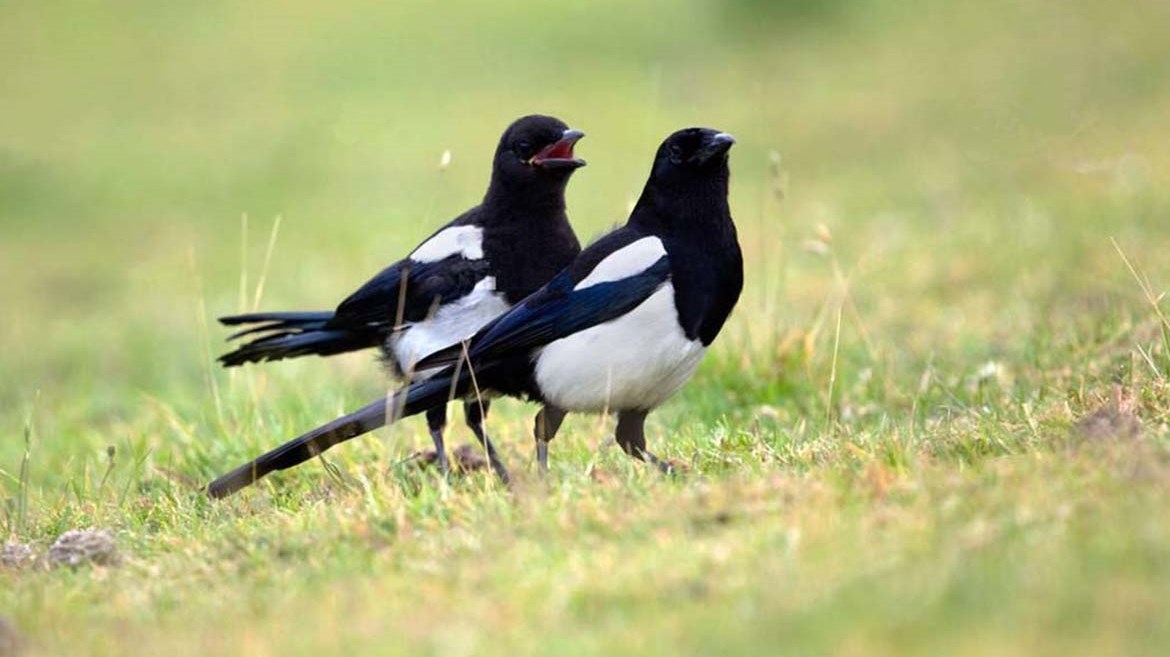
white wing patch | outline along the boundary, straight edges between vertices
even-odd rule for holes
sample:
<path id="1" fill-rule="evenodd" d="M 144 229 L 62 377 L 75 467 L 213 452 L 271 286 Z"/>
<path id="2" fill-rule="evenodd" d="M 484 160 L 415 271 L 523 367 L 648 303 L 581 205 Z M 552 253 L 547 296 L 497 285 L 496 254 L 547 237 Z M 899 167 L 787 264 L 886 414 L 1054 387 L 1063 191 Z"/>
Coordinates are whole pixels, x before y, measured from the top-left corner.
<path id="1" fill-rule="evenodd" d="M 390 338 L 389 345 L 401 372 L 411 372 L 414 363 L 435 352 L 469 338 L 488 322 L 507 310 L 509 306 L 500 294 L 495 291 L 495 278 L 490 276 L 480 280 L 467 295 L 441 306 L 430 318 L 410 324 Z M 413 373 L 416 380 L 429 376 L 439 369 Z"/>
<path id="2" fill-rule="evenodd" d="M 483 259 L 482 239 L 483 235 L 483 229 L 476 226 L 457 226 L 442 230 L 423 243 L 410 254 L 409 258 L 417 262 L 426 263 L 437 262 L 453 255 L 460 255 L 464 258 L 471 260 Z"/>
<path id="3" fill-rule="evenodd" d="M 667 253 L 659 238 L 650 236 L 640 239 L 612 253 L 600 261 L 589 274 L 573 288 L 579 290 L 600 283 L 619 280 L 639 274 L 651 266 Z"/>
<path id="4" fill-rule="evenodd" d="M 558 407 L 570 411 L 591 411 L 650 410 L 663 403 L 691 378 L 706 351 L 700 340 L 688 340 L 679 324 L 672 284 L 666 283 L 632 311 L 612 321 L 598 325 L 546 345 L 535 360 L 535 377 L 543 396 Z"/>

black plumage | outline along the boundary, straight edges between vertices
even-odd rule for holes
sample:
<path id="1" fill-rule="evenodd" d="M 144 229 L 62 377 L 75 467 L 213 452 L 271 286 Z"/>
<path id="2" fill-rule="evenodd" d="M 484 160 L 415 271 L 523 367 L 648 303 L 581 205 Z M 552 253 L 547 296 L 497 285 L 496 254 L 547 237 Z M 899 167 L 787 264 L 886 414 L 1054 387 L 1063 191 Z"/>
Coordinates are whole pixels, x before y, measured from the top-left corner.
<path id="1" fill-rule="evenodd" d="M 268 312 L 222 317 L 222 324 L 242 328 L 228 339 L 250 338 L 248 342 L 219 358 L 224 367 L 310 355 L 326 356 L 379 346 L 394 375 L 408 379 L 422 374 L 415 363 L 434 349 L 471 335 L 487 321 L 542 286 L 581 251 L 565 212 L 564 191 L 572 172 L 585 163 L 574 156 L 573 146 L 584 135 L 553 117 L 534 115 L 518 119 L 504 132 L 494 153 L 491 179 L 482 203 L 444 225 L 403 259 L 387 267 L 343 300 L 333 312 Z M 427 409 L 428 423 L 442 468 L 448 468 L 442 435 L 447 417 L 443 405 Z M 468 423 L 481 441 L 488 441 L 482 429 L 483 404 L 464 405 Z M 494 464 L 502 476 L 507 476 L 498 460 Z"/>
<path id="2" fill-rule="evenodd" d="M 479 330 L 471 339 L 422 358 L 419 368 L 444 368 L 430 378 L 298 438 L 213 482 L 208 491 L 214 497 L 226 496 L 271 471 L 291 467 L 336 444 L 396 419 L 445 403 L 448 394 L 466 395 L 474 385 L 478 390 L 533 400 L 544 404 L 534 426 L 540 466 L 547 467 L 547 447 L 567 411 L 606 411 L 618 413 L 617 441 L 629 455 L 668 467 L 646 450 L 643 429 L 646 414 L 670 396 L 692 375 L 707 346 L 715 339 L 739 297 L 743 283 L 742 256 L 727 201 L 729 175 L 726 155 L 734 140 L 728 135 L 707 129 L 693 128 L 674 133 L 659 147 L 648 182 L 626 225 L 593 243 L 548 284 Z"/>

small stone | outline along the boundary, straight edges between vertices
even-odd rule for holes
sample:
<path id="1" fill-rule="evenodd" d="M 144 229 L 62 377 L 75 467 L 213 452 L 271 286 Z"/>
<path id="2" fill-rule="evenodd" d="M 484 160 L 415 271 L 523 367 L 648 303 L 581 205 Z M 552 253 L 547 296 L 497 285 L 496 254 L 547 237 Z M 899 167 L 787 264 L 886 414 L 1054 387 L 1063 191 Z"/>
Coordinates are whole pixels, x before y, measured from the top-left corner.
<path id="1" fill-rule="evenodd" d="M 107 530 L 70 530 L 60 535 L 50 548 L 49 561 L 52 565 L 76 567 L 88 562 L 99 565 L 116 565 L 120 560 L 113 535 Z"/>
<path id="2" fill-rule="evenodd" d="M 460 472 L 469 472 L 483 470 L 489 466 L 482 447 L 465 444 L 456 448 L 452 453 L 452 460 Z"/>
<path id="3" fill-rule="evenodd" d="M 454 472 L 459 474 L 482 470 L 488 467 L 488 462 L 484 455 L 483 448 L 475 445 L 465 444 L 454 449 L 450 455 L 450 463 Z M 433 467 L 438 465 L 438 455 L 434 450 L 426 450 L 413 454 L 408 460 L 421 468 Z"/>
<path id="4" fill-rule="evenodd" d="M 1134 414 L 1117 405 L 1107 405 L 1078 420 L 1072 428 L 1073 435 L 1083 440 L 1102 441 L 1110 441 L 1131 440 L 1138 437 L 1142 430 L 1142 423 Z"/>
<path id="5" fill-rule="evenodd" d="M 21 652 L 23 645 L 23 641 L 14 624 L 7 618 L 0 616 L 0 657 L 14 657 Z"/>
<path id="6" fill-rule="evenodd" d="M 36 561 L 36 555 L 31 546 L 17 542 L 6 542 L 0 550 L 0 567 L 10 569 L 20 569 L 34 565 Z"/>
<path id="7" fill-rule="evenodd" d="M 432 450 L 426 450 L 413 453 L 410 457 L 405 460 L 405 463 L 415 466 L 419 468 L 424 468 L 437 465 L 438 461 L 438 455 L 436 451 Z"/>

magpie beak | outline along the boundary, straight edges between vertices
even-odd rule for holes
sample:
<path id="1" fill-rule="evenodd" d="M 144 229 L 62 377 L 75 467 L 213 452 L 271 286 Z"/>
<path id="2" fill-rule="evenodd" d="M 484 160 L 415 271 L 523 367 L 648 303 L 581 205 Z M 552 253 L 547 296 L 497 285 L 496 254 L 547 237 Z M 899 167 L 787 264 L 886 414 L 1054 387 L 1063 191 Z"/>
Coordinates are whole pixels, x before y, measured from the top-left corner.
<path id="1" fill-rule="evenodd" d="M 693 156 L 693 160 L 699 164 L 703 164 L 718 156 L 725 156 L 728 151 L 735 142 L 734 137 L 727 133 L 720 132 L 710 137 L 707 141 Z"/>
<path id="2" fill-rule="evenodd" d="M 574 157 L 573 150 L 575 143 L 586 135 L 581 130 L 568 129 L 564 131 L 561 139 L 545 147 L 528 160 L 528 164 L 545 168 L 577 168 L 583 166 L 587 163 L 582 159 Z"/>

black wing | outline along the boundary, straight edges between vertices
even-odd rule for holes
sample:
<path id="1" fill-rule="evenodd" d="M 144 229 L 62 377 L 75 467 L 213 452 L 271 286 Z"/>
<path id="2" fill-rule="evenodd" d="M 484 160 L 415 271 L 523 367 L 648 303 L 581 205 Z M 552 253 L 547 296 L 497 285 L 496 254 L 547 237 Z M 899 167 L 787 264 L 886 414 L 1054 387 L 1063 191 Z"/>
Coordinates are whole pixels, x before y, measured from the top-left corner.
<path id="1" fill-rule="evenodd" d="M 326 323 L 325 328 L 357 330 L 374 328 L 381 329 L 392 328 L 402 322 L 419 321 L 430 315 L 438 305 L 465 296 L 490 272 L 490 264 L 485 260 L 468 260 L 456 254 L 439 261 L 424 263 L 407 259 L 398 262 L 385 269 L 344 300 L 338 307 L 333 317 Z"/>
<path id="2" fill-rule="evenodd" d="M 572 334 L 615 319 L 637 307 L 670 278 L 671 270 L 668 257 L 664 256 L 639 274 L 614 281 L 598 283 L 579 290 L 573 289 L 577 281 L 572 269 L 565 270 L 546 286 L 485 326 L 468 342 L 467 353 L 473 363 L 482 365 L 523 353 Z M 420 369 L 457 362 L 463 353 L 463 345 L 454 345 L 427 357 L 417 364 Z"/>

